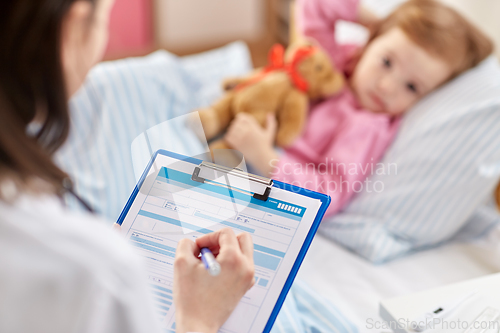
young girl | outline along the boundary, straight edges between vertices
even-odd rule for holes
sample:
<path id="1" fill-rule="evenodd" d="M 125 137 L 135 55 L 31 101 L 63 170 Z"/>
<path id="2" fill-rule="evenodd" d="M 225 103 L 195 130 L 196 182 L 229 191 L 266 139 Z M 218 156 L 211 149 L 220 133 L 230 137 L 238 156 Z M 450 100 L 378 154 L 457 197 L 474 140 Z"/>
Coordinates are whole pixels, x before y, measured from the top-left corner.
<path id="1" fill-rule="evenodd" d="M 489 55 L 493 48 L 491 41 L 481 32 L 451 8 L 432 0 L 410 0 L 398 8 L 384 20 L 379 21 L 359 6 L 359 0 L 298 0 L 298 27 L 301 33 L 316 40 L 330 55 L 334 64 L 346 74 L 348 84 L 340 95 L 312 105 L 307 125 L 302 136 L 280 155 L 273 148 L 276 120 L 270 117 L 266 129 L 261 128 L 252 117 L 240 113 L 230 126 L 225 138 L 229 144 L 243 153 L 247 162 L 263 174 L 275 179 L 331 195 L 332 201 L 327 214 L 331 215 L 339 211 L 355 193 L 362 191 L 381 191 L 366 178 L 377 171 L 377 164 L 394 138 L 398 128 L 400 116 L 421 98 L 444 83 L 477 64 Z M 334 40 L 335 22 L 339 19 L 358 22 L 370 28 L 371 33 L 368 43 L 361 49 L 352 46 L 340 45 Z"/>

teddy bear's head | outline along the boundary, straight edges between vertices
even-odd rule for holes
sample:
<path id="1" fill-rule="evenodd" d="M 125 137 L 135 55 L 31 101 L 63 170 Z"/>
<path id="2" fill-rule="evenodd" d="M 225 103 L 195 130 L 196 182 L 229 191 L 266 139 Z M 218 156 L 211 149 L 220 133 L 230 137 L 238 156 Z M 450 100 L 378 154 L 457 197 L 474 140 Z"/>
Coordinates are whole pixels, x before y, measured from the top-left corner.
<path id="1" fill-rule="evenodd" d="M 300 42 L 292 44 L 288 47 L 286 55 L 287 61 L 290 61 L 298 50 L 306 46 L 313 46 L 315 51 L 300 61 L 297 66 L 297 70 L 301 77 L 307 81 L 308 86 L 307 93 L 310 99 L 317 99 L 327 97 L 338 93 L 344 86 L 345 80 L 344 75 L 333 66 L 329 57 L 321 48 L 310 43 Z"/>

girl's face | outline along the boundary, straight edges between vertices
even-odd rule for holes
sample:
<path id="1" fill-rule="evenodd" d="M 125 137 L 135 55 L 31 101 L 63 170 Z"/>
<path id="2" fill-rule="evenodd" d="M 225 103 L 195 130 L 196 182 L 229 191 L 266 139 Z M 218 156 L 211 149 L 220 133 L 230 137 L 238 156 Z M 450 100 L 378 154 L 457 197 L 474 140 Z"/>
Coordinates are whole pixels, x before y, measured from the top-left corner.
<path id="1" fill-rule="evenodd" d="M 433 56 L 409 39 L 405 33 L 399 28 L 393 28 L 372 41 L 367 47 L 356 66 L 350 81 L 352 87 L 361 105 L 374 112 L 395 115 L 401 114 L 407 110 L 422 97 L 437 87 L 451 76 L 452 71 L 445 61 Z"/>
<path id="2" fill-rule="evenodd" d="M 108 40 L 108 26 L 110 13 L 115 0 L 97 0 L 94 6 L 90 1 L 83 0 L 79 0 L 74 2 L 63 21 L 62 28 L 62 38 L 61 55 L 68 96 L 71 97 L 82 85 L 89 70 L 102 59 Z"/>

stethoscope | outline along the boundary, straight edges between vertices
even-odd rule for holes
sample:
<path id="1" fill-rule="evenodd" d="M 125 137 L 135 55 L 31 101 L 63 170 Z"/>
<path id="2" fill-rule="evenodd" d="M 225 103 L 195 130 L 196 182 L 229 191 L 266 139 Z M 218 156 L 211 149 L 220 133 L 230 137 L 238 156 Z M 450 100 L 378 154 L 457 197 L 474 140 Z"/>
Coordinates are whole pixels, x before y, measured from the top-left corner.
<path id="1" fill-rule="evenodd" d="M 82 198 L 75 192 L 73 185 L 73 183 L 70 178 L 65 178 L 62 183 L 63 188 L 65 193 L 67 193 L 73 196 L 88 212 L 93 214 L 96 213 L 94 209 Z"/>

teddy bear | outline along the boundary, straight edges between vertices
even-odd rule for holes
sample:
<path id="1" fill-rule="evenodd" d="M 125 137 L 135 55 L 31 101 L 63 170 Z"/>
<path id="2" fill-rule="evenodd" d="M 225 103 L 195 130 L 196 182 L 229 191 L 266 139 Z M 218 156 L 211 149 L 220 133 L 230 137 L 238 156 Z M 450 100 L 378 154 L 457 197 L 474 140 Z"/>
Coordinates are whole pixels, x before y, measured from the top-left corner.
<path id="1" fill-rule="evenodd" d="M 248 76 L 228 79 L 223 84 L 225 94 L 209 108 L 199 109 L 199 115 L 207 141 L 215 138 L 227 128 L 237 113 L 244 112 L 252 114 L 261 126 L 265 126 L 267 114 L 274 114 L 278 125 L 275 142 L 275 146 L 282 147 L 290 146 L 300 134 L 305 124 L 309 102 L 335 95 L 343 88 L 345 80 L 343 74 L 335 69 L 326 53 L 318 47 L 308 42 L 301 42 L 290 45 L 285 52 L 284 47 L 278 44 L 273 47 L 269 54 L 269 63 L 266 67 L 256 70 Z M 218 139 L 210 143 L 209 147 L 212 152 L 216 149 L 231 149 L 223 139 Z"/>

